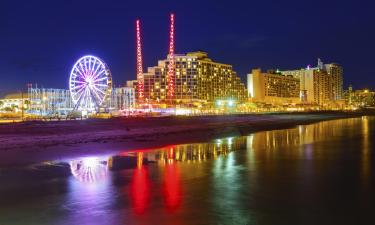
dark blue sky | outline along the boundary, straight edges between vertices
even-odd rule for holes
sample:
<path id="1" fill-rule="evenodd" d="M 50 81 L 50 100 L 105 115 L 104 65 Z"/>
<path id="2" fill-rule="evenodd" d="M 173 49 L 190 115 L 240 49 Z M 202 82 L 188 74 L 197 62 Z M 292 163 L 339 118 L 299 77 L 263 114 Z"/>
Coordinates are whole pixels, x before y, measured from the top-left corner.
<path id="1" fill-rule="evenodd" d="M 308 64 L 315 65 L 318 56 L 325 62 L 336 62 L 344 66 L 344 81 L 346 87 L 350 82 L 356 88 L 375 87 L 374 61 L 375 49 L 375 4 L 370 1 L 325 0 L 308 1 L 304 0 L 294 1 L 235 1 L 206 1 L 202 0 L 172 1 L 107 1 L 51 0 L 47 1 L 27 0 L 2 0 L 0 8 L 0 95 L 24 87 L 26 83 L 37 83 L 46 87 L 67 88 L 70 68 L 81 55 L 92 54 L 99 56 L 110 66 L 116 86 L 130 79 L 135 79 L 135 18 L 142 19 L 144 67 L 156 65 L 158 59 L 165 58 L 168 48 L 169 12 L 176 12 L 176 53 L 182 53 L 199 49 L 207 51 L 212 59 L 225 63 L 232 64 L 245 83 L 245 75 L 254 67 L 268 68 L 291 69 L 304 67 Z"/>

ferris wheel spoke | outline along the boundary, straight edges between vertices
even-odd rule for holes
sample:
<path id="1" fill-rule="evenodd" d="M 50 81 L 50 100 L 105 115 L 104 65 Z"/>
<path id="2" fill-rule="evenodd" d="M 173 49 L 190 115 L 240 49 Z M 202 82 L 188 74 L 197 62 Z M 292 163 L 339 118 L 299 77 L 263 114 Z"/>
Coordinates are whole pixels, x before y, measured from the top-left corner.
<path id="1" fill-rule="evenodd" d="M 79 77 L 81 76 L 84 77 L 84 75 L 82 71 L 80 71 L 78 66 L 75 67 L 75 72 L 76 70 L 79 74 L 80 75 L 72 73 L 74 74 L 72 75 L 75 75 Z"/>
<path id="2" fill-rule="evenodd" d="M 72 80 L 71 83 L 75 83 L 78 84 L 76 83 L 81 84 L 86 84 L 86 82 L 77 80 Z"/>
<path id="3" fill-rule="evenodd" d="M 100 97 L 98 93 L 94 88 L 93 90 L 92 90 L 95 95 L 100 102 L 98 103 L 101 104 L 102 102 L 102 100 L 104 96 Z"/>
<path id="4" fill-rule="evenodd" d="M 89 108 L 90 106 L 90 93 L 89 88 L 86 88 L 85 91 L 85 107 Z"/>
<path id="5" fill-rule="evenodd" d="M 97 74 L 97 72 L 101 66 L 100 66 L 99 62 L 98 64 L 96 58 L 95 60 L 94 69 L 96 65 L 96 69 L 94 70 L 92 71 L 94 71 L 93 74 Z"/>
<path id="6" fill-rule="evenodd" d="M 92 74 L 93 74 L 94 69 L 95 67 L 95 63 L 96 63 L 95 59 L 92 59 L 90 63 L 89 64 L 89 68 Z"/>
<path id="7" fill-rule="evenodd" d="M 88 98 L 88 103 L 91 107 L 93 105 L 91 104 L 93 100 L 95 103 L 95 105 L 99 106 L 101 104 L 99 103 L 98 103 L 93 95 L 92 93 L 91 95 L 92 91 L 94 94 L 95 96 L 95 93 L 93 89 L 88 89 L 88 95 L 89 93 Z"/>
<path id="8" fill-rule="evenodd" d="M 104 87 L 105 88 L 109 86 L 105 84 L 104 84 L 95 84 L 96 87 Z"/>
<path id="9" fill-rule="evenodd" d="M 96 73 L 93 77 L 94 80 L 98 78 L 100 76 L 105 72 L 105 69 L 102 69 L 102 70 Z"/>
<path id="10" fill-rule="evenodd" d="M 86 73 L 90 70 L 89 69 L 87 65 L 87 63 L 90 63 L 90 57 L 88 60 L 84 60 L 84 66 Z"/>
<path id="11" fill-rule="evenodd" d="M 77 99 L 77 101 L 76 105 L 81 105 L 82 101 L 82 97 L 85 92 L 83 90 Z"/>
<path id="12" fill-rule="evenodd" d="M 104 98 L 105 97 L 105 93 L 103 92 L 99 89 L 93 88 L 92 91 L 97 94 L 98 97 L 100 98 Z"/>
<path id="13" fill-rule="evenodd" d="M 80 74 L 77 74 L 73 72 L 72 75 L 74 75 L 74 78 L 79 78 L 83 75 Z M 77 81 L 75 80 L 74 80 L 72 81 Z M 81 82 L 82 82 L 82 81 L 81 80 Z"/>
<path id="14" fill-rule="evenodd" d="M 88 70 L 92 71 L 91 70 L 91 66 L 90 68 L 91 62 L 91 56 L 88 60 L 87 64 L 88 66 Z"/>
<path id="15" fill-rule="evenodd" d="M 97 91 L 98 91 L 104 95 L 105 95 L 105 91 L 104 93 L 103 91 L 99 89 L 94 86 L 92 87 Z"/>
<path id="16" fill-rule="evenodd" d="M 100 77 L 102 78 L 98 78 L 94 80 L 95 82 L 104 81 L 102 80 L 107 80 L 109 78 L 105 77 Z"/>
<path id="17" fill-rule="evenodd" d="M 94 88 L 93 91 L 96 95 L 98 98 L 100 102 L 101 103 L 102 103 L 106 95 L 105 93 L 98 89 Z"/>
<path id="18" fill-rule="evenodd" d="M 74 90 L 79 90 L 76 92 L 79 92 L 85 89 L 87 85 L 83 84 L 79 85 L 78 85 L 72 88 Z"/>
<path id="19" fill-rule="evenodd" d="M 75 94 L 75 96 L 79 96 L 78 99 L 81 98 L 82 94 L 84 93 L 86 88 L 81 88 L 80 90 L 79 88 Z"/>
<path id="20" fill-rule="evenodd" d="M 86 85 L 87 84 L 82 84 L 77 86 L 76 86 L 72 88 L 72 90 L 83 89 Z"/>
<path id="21" fill-rule="evenodd" d="M 82 69 L 82 73 L 81 74 L 84 79 L 86 79 L 86 75 L 85 71 L 86 71 L 83 67 L 82 63 L 79 64 L 81 69 Z"/>
<path id="22" fill-rule="evenodd" d="M 92 77 L 93 73 L 91 72 L 93 72 L 93 68 L 95 60 L 96 59 L 92 59 L 91 56 L 88 61 L 88 70 L 90 73 Z"/>

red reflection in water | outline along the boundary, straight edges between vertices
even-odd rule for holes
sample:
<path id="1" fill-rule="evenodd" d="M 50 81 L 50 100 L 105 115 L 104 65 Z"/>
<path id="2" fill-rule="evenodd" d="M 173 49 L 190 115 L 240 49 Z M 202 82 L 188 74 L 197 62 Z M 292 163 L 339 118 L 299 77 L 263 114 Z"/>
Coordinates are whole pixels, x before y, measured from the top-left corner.
<path id="1" fill-rule="evenodd" d="M 165 167 L 165 172 L 163 190 L 165 203 L 166 205 L 166 209 L 169 211 L 174 211 L 179 208 L 182 198 L 180 179 L 180 176 L 179 171 L 177 166 L 173 161 L 173 150 L 172 147 L 168 153 L 168 162 Z"/>
<path id="2" fill-rule="evenodd" d="M 134 210 L 136 214 L 143 214 L 146 210 L 149 204 L 150 198 L 150 183 L 147 168 L 146 168 L 142 165 L 143 153 L 138 153 L 137 158 L 137 164 L 138 168 L 134 170 L 133 176 L 131 184 L 131 188 L 130 193 L 132 205 Z"/>

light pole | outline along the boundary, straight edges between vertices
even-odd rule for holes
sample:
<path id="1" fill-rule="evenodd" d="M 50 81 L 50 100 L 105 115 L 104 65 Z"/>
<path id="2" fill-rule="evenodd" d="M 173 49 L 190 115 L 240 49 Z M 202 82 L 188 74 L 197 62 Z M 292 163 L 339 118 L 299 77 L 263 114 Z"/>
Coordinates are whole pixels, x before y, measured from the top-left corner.
<path id="1" fill-rule="evenodd" d="M 24 102 L 22 89 L 21 91 L 21 120 L 24 121 Z"/>

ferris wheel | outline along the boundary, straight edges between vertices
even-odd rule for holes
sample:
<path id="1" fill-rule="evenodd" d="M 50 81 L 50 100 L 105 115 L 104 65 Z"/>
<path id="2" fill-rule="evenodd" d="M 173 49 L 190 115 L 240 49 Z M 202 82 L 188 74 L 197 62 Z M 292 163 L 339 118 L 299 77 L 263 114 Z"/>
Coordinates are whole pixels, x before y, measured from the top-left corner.
<path id="1" fill-rule="evenodd" d="M 75 109 L 88 110 L 94 110 L 102 106 L 104 102 L 111 93 L 112 91 L 112 76 L 110 71 L 108 67 L 102 60 L 94 56 L 88 55 L 80 58 L 75 64 L 72 69 L 70 74 L 69 87 L 72 100 L 75 105 Z"/>

